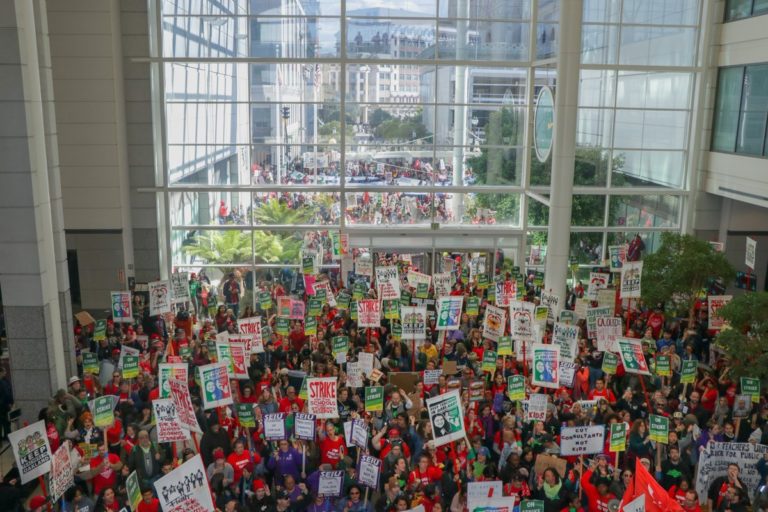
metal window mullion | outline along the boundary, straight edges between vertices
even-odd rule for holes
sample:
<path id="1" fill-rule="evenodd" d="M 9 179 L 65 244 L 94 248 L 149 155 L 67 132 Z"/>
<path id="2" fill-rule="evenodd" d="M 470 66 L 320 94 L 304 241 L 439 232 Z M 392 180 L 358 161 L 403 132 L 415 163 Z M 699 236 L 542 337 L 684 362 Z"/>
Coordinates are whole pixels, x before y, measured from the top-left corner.
<path id="1" fill-rule="evenodd" d="M 348 82 L 347 49 L 347 26 L 346 22 L 347 0 L 340 0 L 340 11 L 341 15 L 340 28 L 340 50 L 339 75 L 340 100 L 339 104 L 340 114 L 340 149 L 339 172 L 339 205 L 340 211 L 339 226 L 340 232 L 346 230 L 346 153 L 347 149 L 346 144 L 346 95 Z"/>

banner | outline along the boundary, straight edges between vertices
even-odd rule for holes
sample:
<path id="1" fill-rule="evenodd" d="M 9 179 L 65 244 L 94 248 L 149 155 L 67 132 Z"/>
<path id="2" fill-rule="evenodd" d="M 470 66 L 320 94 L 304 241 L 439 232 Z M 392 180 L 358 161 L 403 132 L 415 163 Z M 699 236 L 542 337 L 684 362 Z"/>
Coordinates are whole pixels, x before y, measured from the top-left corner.
<path id="1" fill-rule="evenodd" d="M 160 363 L 158 366 L 158 376 L 159 398 L 170 398 L 171 392 L 168 381 L 172 378 L 181 380 L 186 384 L 188 380 L 188 363 Z"/>
<path id="2" fill-rule="evenodd" d="M 560 350 L 560 357 L 561 361 L 567 361 L 571 362 L 575 360 L 578 348 L 578 341 L 579 327 L 575 325 L 572 325 L 556 322 L 553 329 L 553 345 L 559 346 Z"/>
<path id="3" fill-rule="evenodd" d="M 360 484 L 364 485 L 374 490 L 377 490 L 380 478 L 382 465 L 382 461 L 379 459 L 370 455 L 361 455 L 360 460 L 358 465 L 357 480 Z"/>
<path id="4" fill-rule="evenodd" d="M 209 512 L 215 509 L 205 469 L 199 454 L 156 481 L 154 485 L 163 512 Z"/>
<path id="5" fill-rule="evenodd" d="M 171 295 L 169 281 L 165 280 L 161 280 L 148 283 L 150 300 L 150 316 L 155 316 L 171 312 Z"/>
<path id="6" fill-rule="evenodd" d="M 755 267 L 756 259 L 756 240 L 746 236 L 746 241 L 745 264 L 750 270 L 754 271 Z"/>
<path id="7" fill-rule="evenodd" d="M 561 429 L 561 444 L 560 456 L 585 455 L 602 453 L 604 448 L 604 440 L 605 428 L 602 424 L 592 426 L 566 427 Z"/>
<path id="8" fill-rule="evenodd" d="M 59 500 L 69 488 L 74 485 L 74 471 L 71 464 L 70 457 L 70 448 L 69 443 L 64 442 L 57 450 L 54 454 L 52 462 L 50 485 L 51 502 L 54 503 Z"/>
<path id="9" fill-rule="evenodd" d="M 203 433 L 197 421 L 193 404 L 192 403 L 187 381 L 172 378 L 168 380 L 168 386 L 170 390 L 171 398 L 175 407 L 178 420 L 183 428 L 199 433 Z"/>
<path id="10" fill-rule="evenodd" d="M 95 426 L 101 428 L 110 427 L 114 424 L 115 418 L 114 416 L 115 396 L 111 395 L 105 395 L 97 398 L 93 402 L 93 422 Z"/>
<path id="11" fill-rule="evenodd" d="M 377 328 L 381 326 L 381 303 L 377 300 L 362 300 L 358 302 L 358 326 L 365 328 Z"/>
<path id="12" fill-rule="evenodd" d="M 506 322 L 506 312 L 504 309 L 493 306 L 489 304 L 486 308 L 483 326 L 483 337 L 488 338 L 497 342 L 504 333 Z"/>
<path id="13" fill-rule="evenodd" d="M 540 301 L 541 305 L 548 307 L 548 321 L 553 322 L 557 319 L 560 309 L 560 298 L 553 294 L 542 291 L 540 294 Z"/>
<path id="14" fill-rule="evenodd" d="M 296 413 L 294 416 L 294 437 L 299 440 L 314 441 L 315 435 L 316 418 L 313 414 Z"/>
<path id="15" fill-rule="evenodd" d="M 532 341 L 534 338 L 533 328 L 534 324 L 535 305 L 531 302 L 513 301 L 510 306 L 511 317 L 510 318 L 510 327 L 512 337 L 519 340 Z M 550 311 L 548 310 L 546 315 L 550 316 Z"/>
<path id="16" fill-rule="evenodd" d="M 649 436 L 652 441 L 663 444 L 667 444 L 668 442 L 669 419 L 660 415 L 649 414 Z"/>
<path id="17" fill-rule="evenodd" d="M 620 452 L 626 450 L 627 428 L 627 424 L 623 422 L 618 422 L 610 424 L 610 431 L 609 450 L 612 452 Z"/>
<path id="18" fill-rule="evenodd" d="M 168 442 L 185 441 L 190 439 L 190 434 L 188 430 L 184 429 L 180 422 L 176 407 L 172 399 L 156 399 L 152 401 L 154 417 L 157 428 L 157 436 L 158 442 Z"/>
<path id="19" fill-rule="evenodd" d="M 615 341 L 622 336 L 623 323 L 620 317 L 610 317 L 597 317 L 596 322 L 596 335 L 598 351 L 607 352 L 618 352 L 618 348 Z"/>
<path id="20" fill-rule="evenodd" d="M 559 348 L 552 345 L 546 345 L 538 343 L 533 343 L 532 350 L 533 369 L 531 381 L 534 386 L 538 386 L 555 389 L 559 388 L 559 380 L 558 376 L 559 364 Z"/>
<path id="21" fill-rule="evenodd" d="M 170 275 L 171 288 L 171 294 L 173 303 L 182 303 L 190 300 L 189 283 L 189 276 L 188 272 L 178 272 Z"/>
<path id="22" fill-rule="evenodd" d="M 436 330 L 455 330 L 459 328 L 461 319 L 461 315 L 463 304 L 463 296 L 439 297 L 437 308 L 437 317 Z"/>
<path id="23" fill-rule="evenodd" d="M 760 444 L 719 442 L 710 441 L 706 448 L 699 453 L 699 458 L 695 480 L 695 488 L 701 502 L 706 504 L 708 489 L 715 479 L 727 475 L 727 468 L 730 463 L 736 464 L 740 467 L 739 479 L 745 484 L 746 490 L 751 497 L 754 491 L 761 483 L 761 478 L 757 468 L 757 462 L 762 459 L 768 450 L 768 446 Z"/>
<path id="24" fill-rule="evenodd" d="M 718 311 L 732 300 L 732 295 L 721 295 L 717 296 L 708 296 L 708 329 L 720 331 L 724 325 L 724 319 L 718 316 Z"/>
<path id="25" fill-rule="evenodd" d="M 111 298 L 111 311 L 113 322 L 133 322 L 132 307 L 131 292 L 127 291 L 115 291 L 110 292 Z"/>
<path id="26" fill-rule="evenodd" d="M 598 301 L 598 296 L 599 290 L 607 288 L 609 279 L 610 279 L 610 274 L 604 273 L 600 273 L 590 272 L 589 279 L 587 294 L 587 298 L 591 301 Z"/>
<path id="27" fill-rule="evenodd" d="M 344 471 L 320 471 L 318 486 L 318 495 L 325 497 L 341 497 L 344 477 Z"/>
<path id="28" fill-rule="evenodd" d="M 609 306 L 605 307 L 587 308 L 585 312 L 585 316 L 587 327 L 588 337 L 593 339 L 597 337 L 597 317 L 613 317 L 614 308 Z"/>
<path id="29" fill-rule="evenodd" d="M 427 317 L 427 312 L 426 307 L 412 307 L 401 306 L 401 318 L 402 340 L 422 340 L 426 339 Z"/>
<path id="30" fill-rule="evenodd" d="M 226 363 L 219 362 L 198 367 L 199 372 L 203 401 L 203 409 L 209 409 L 232 404 L 233 401 L 227 369 Z"/>
<path id="31" fill-rule="evenodd" d="M 463 413 L 460 393 L 459 390 L 454 390 L 426 400 L 426 404 L 432 428 L 434 443 L 436 447 L 461 439 L 466 436 L 463 420 Z"/>
<path id="32" fill-rule="evenodd" d="M 264 414 L 263 417 L 264 439 L 268 441 L 276 441 L 286 439 L 288 438 L 286 426 L 286 413 L 274 413 L 272 414 Z"/>
<path id="33" fill-rule="evenodd" d="M 8 439 L 11 445 L 16 463 L 19 472 L 22 485 L 51 471 L 52 455 L 46 432 L 45 422 L 41 421 L 12 432 L 8 433 Z"/>
<path id="34" fill-rule="evenodd" d="M 319 419 L 338 418 L 337 393 L 337 377 L 330 377 L 326 378 L 308 378 L 308 412 L 314 415 Z"/>
<path id="35" fill-rule="evenodd" d="M 643 262 L 641 261 L 637 261 L 635 262 L 624 262 L 621 271 L 621 279 L 620 296 L 622 299 L 631 298 L 641 298 L 641 281 Z"/>
<path id="36" fill-rule="evenodd" d="M 617 342 L 619 349 L 619 353 L 626 372 L 646 375 L 650 375 L 646 360 L 642 352 L 642 346 L 640 340 L 628 338 L 618 338 Z"/>

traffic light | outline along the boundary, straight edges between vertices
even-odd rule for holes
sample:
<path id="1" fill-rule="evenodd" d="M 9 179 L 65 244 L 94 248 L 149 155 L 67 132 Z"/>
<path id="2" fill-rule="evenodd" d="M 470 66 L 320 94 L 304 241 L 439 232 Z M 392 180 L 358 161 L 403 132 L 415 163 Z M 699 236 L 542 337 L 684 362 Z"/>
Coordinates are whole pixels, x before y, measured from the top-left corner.
<path id="1" fill-rule="evenodd" d="M 283 119 L 289 119 L 290 115 L 290 108 L 286 106 L 282 107 L 281 108 L 281 114 Z"/>

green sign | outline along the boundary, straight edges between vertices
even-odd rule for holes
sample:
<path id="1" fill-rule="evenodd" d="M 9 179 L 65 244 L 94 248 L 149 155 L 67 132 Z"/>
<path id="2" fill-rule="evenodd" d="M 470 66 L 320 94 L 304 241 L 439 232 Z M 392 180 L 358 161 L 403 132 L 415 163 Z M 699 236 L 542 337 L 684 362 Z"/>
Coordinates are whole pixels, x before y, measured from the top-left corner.
<path id="1" fill-rule="evenodd" d="M 106 339 L 107 322 L 104 318 L 96 321 L 94 329 L 93 339 L 96 341 L 100 341 Z"/>
<path id="2" fill-rule="evenodd" d="M 94 425 L 98 427 L 111 427 L 114 422 L 114 416 L 113 407 L 114 403 L 112 395 L 106 395 L 95 399 L 93 415 Z"/>
<path id="3" fill-rule="evenodd" d="M 364 296 L 367 291 L 367 287 L 364 282 L 358 281 L 353 286 L 352 295 L 352 299 L 356 301 L 362 300 Z"/>
<path id="4" fill-rule="evenodd" d="M 666 417 L 658 415 L 650 415 L 650 440 L 663 444 L 668 444 L 668 437 L 669 421 Z"/>
<path id="5" fill-rule="evenodd" d="M 315 273 L 314 264 L 315 261 L 313 256 L 302 257 L 302 273 L 306 275 L 312 275 Z"/>
<path id="6" fill-rule="evenodd" d="M 524 500 L 521 502 L 520 511 L 523 512 L 544 512 L 544 500 Z"/>
<path id="7" fill-rule="evenodd" d="M 83 368 L 83 372 L 95 375 L 98 375 L 100 371 L 98 357 L 96 353 L 88 352 L 82 352 Z"/>
<path id="8" fill-rule="evenodd" d="M 191 349 L 188 344 L 186 345 L 181 345 L 179 349 L 179 354 L 182 359 L 188 359 L 191 355 Z"/>
<path id="9" fill-rule="evenodd" d="M 312 317 L 316 317 L 321 315 L 322 303 L 320 299 L 314 298 L 310 298 L 308 301 L 308 307 L 307 316 Z"/>
<path id="10" fill-rule="evenodd" d="M 612 375 L 616 373 L 618 365 L 618 356 L 610 352 L 604 352 L 603 360 L 602 365 L 602 370 L 604 373 Z"/>
<path id="11" fill-rule="evenodd" d="M 328 298 L 327 296 L 328 292 L 327 288 L 323 287 L 323 288 L 316 289 L 315 292 L 314 298 L 320 301 L 321 305 L 321 307 L 328 302 Z"/>
<path id="12" fill-rule="evenodd" d="M 626 448 L 627 424 L 623 422 L 618 422 L 610 425 L 610 445 L 609 450 L 612 452 L 620 452 L 625 450 Z"/>
<path id="13" fill-rule="evenodd" d="M 493 303 L 497 302 L 496 301 L 496 287 L 494 286 L 488 286 L 490 287 L 486 290 L 488 302 Z"/>
<path id="14" fill-rule="evenodd" d="M 131 511 L 137 511 L 142 498 L 138 477 L 136 471 L 131 472 L 126 480 L 126 491 Z"/>
<path id="15" fill-rule="evenodd" d="M 478 316 L 479 312 L 479 297 L 469 297 L 467 300 L 466 312 L 468 316 Z"/>
<path id="16" fill-rule="evenodd" d="M 740 381 L 741 385 L 741 390 L 742 394 L 751 395 L 753 403 L 759 403 L 760 393 L 760 388 L 761 388 L 759 379 L 746 377 L 741 377 Z"/>
<path id="17" fill-rule="evenodd" d="M 383 300 L 384 318 L 386 319 L 395 320 L 400 318 L 399 312 L 400 304 L 399 300 Z"/>
<path id="18" fill-rule="evenodd" d="M 383 411 L 383 386 L 371 386 L 365 388 L 365 412 L 374 412 Z"/>
<path id="19" fill-rule="evenodd" d="M 544 272 L 542 271 L 535 271 L 534 274 L 533 284 L 537 287 L 542 287 L 544 284 Z"/>
<path id="20" fill-rule="evenodd" d="M 429 294 L 429 285 L 426 283 L 417 283 L 416 292 L 415 296 L 418 298 L 427 298 Z"/>
<path id="21" fill-rule="evenodd" d="M 246 403 L 244 404 L 236 404 L 236 412 L 240 425 L 247 428 L 251 428 L 256 427 L 254 411 L 253 406 L 255 404 Z"/>
<path id="22" fill-rule="evenodd" d="M 483 354 L 482 367 L 481 367 L 483 372 L 493 373 L 495 371 L 497 358 L 496 352 L 488 350 L 485 350 Z"/>
<path id="23" fill-rule="evenodd" d="M 122 375 L 124 379 L 131 379 L 137 377 L 139 373 L 139 356 L 125 355 L 123 358 Z"/>
<path id="24" fill-rule="evenodd" d="M 469 279 L 469 269 L 466 267 L 464 267 L 461 272 L 460 279 L 463 284 L 464 284 L 468 283 Z"/>
<path id="25" fill-rule="evenodd" d="M 554 100 L 552 92 L 549 87 L 545 86 L 541 88 L 536 100 L 536 105 L 534 113 L 534 146 L 537 159 L 543 163 L 547 161 L 550 155 L 553 143 L 554 123 Z"/>
<path id="26" fill-rule="evenodd" d="M 671 376 L 671 365 L 670 356 L 660 355 L 656 357 L 656 374 L 659 376 Z"/>
<path id="27" fill-rule="evenodd" d="M 348 310 L 350 305 L 351 297 L 349 293 L 345 291 L 341 291 L 336 298 L 337 305 L 337 309 L 342 310 Z"/>
<path id="28" fill-rule="evenodd" d="M 350 307 L 349 311 L 350 319 L 356 321 L 358 320 L 358 301 L 354 301 L 350 303 Z"/>
<path id="29" fill-rule="evenodd" d="M 313 316 L 305 318 L 304 330 L 304 334 L 309 336 L 312 335 L 317 335 L 317 318 Z"/>
<path id="30" fill-rule="evenodd" d="M 262 310 L 268 310 L 272 308 L 272 301 L 271 296 L 269 292 L 260 292 L 258 295 L 258 299 L 259 305 Z"/>
<path id="31" fill-rule="evenodd" d="M 503 336 L 499 338 L 497 350 L 497 355 L 502 356 L 508 356 L 513 354 L 513 342 L 511 336 Z"/>
<path id="32" fill-rule="evenodd" d="M 681 382 L 683 384 L 691 384 L 695 382 L 696 375 L 698 367 L 698 362 L 695 360 L 682 360 Z"/>
<path id="33" fill-rule="evenodd" d="M 214 354 L 216 349 L 215 346 L 215 340 L 211 339 L 210 339 L 206 341 L 206 345 L 210 354 Z"/>
<path id="34" fill-rule="evenodd" d="M 410 306 L 411 304 L 412 297 L 411 293 L 403 290 L 401 292 L 400 304 L 404 306 Z"/>
<path id="35" fill-rule="evenodd" d="M 488 275 L 484 273 L 483 274 L 479 274 L 477 277 L 477 287 L 480 289 L 487 289 L 489 286 L 489 282 Z"/>
<path id="36" fill-rule="evenodd" d="M 290 327 L 290 319 L 282 317 L 277 317 L 276 322 L 276 326 L 275 330 L 277 334 L 282 335 L 288 335 Z"/>
<path id="37" fill-rule="evenodd" d="M 525 400 L 526 395 L 525 384 L 525 380 L 524 376 L 520 375 L 515 375 L 508 377 L 508 395 L 511 401 L 520 401 Z"/>
<path id="38" fill-rule="evenodd" d="M 299 397 L 303 400 L 307 400 L 308 398 L 308 386 L 307 379 L 308 378 L 304 377 L 302 383 L 301 388 L 300 386 Z"/>
<path id="39" fill-rule="evenodd" d="M 392 336 L 395 341 L 400 341 L 402 337 L 402 327 L 400 323 L 396 323 L 392 324 Z"/>
<path id="40" fill-rule="evenodd" d="M 332 352 L 335 357 L 340 354 L 348 352 L 349 348 L 349 336 L 336 336 L 332 338 Z"/>

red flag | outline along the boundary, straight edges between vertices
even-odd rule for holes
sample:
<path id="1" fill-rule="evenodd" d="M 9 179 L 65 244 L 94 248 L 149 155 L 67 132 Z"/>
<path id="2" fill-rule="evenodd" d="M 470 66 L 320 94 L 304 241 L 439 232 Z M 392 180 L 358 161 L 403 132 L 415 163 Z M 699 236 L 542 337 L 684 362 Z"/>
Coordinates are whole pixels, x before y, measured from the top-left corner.
<path id="1" fill-rule="evenodd" d="M 683 512 L 681 505 L 673 498 L 669 496 L 668 492 L 661 486 L 642 464 L 639 459 L 636 459 L 635 476 L 625 492 L 619 510 L 621 512 L 625 510 L 625 506 L 641 495 L 645 495 L 645 512 Z"/>

